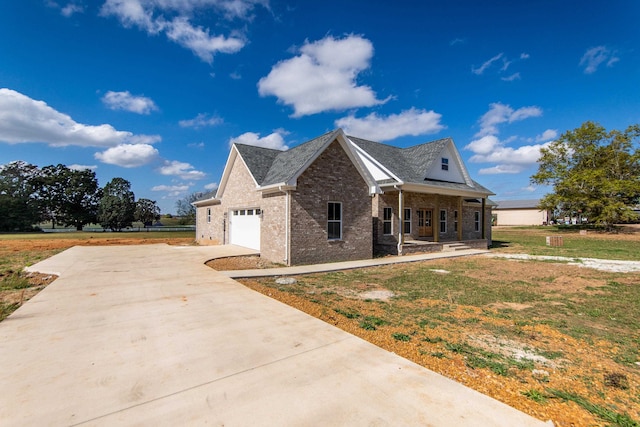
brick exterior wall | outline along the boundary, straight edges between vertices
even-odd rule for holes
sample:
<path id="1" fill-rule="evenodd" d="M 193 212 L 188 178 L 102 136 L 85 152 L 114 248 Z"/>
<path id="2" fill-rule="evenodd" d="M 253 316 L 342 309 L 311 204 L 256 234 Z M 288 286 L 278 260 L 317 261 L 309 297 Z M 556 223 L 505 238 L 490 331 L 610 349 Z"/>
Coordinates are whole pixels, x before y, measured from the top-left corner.
<path id="1" fill-rule="evenodd" d="M 338 142 L 334 141 L 308 168 L 297 180 L 297 190 L 291 193 L 291 265 L 363 259 L 371 258 L 373 254 L 373 243 L 371 229 L 371 199 L 368 186 Z M 342 239 L 335 241 L 327 240 L 327 214 L 329 202 L 340 202 L 342 206 Z"/>

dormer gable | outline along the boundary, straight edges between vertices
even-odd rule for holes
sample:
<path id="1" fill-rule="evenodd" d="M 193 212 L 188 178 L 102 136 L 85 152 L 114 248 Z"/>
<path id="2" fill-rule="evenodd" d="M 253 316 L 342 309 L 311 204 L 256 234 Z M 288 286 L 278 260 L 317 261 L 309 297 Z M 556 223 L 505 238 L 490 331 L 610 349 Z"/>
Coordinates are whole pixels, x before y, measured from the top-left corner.
<path id="1" fill-rule="evenodd" d="M 471 185 L 471 179 L 467 170 L 453 141 L 450 138 L 447 143 L 443 144 L 441 150 L 436 154 L 426 170 L 425 169 L 424 180 L 431 180 L 467 184 Z"/>

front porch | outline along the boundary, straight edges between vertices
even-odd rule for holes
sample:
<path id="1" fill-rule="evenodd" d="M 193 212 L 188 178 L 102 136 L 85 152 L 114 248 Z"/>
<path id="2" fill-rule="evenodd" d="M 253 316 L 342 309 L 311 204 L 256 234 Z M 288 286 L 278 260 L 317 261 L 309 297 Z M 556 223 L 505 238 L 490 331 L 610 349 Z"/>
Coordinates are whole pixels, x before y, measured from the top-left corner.
<path id="1" fill-rule="evenodd" d="M 479 249 L 484 250 L 488 249 L 489 241 L 486 239 L 479 239 L 458 241 L 436 242 L 428 240 L 418 239 L 405 239 L 400 252 L 397 244 L 383 243 L 376 243 L 374 249 L 374 256 L 399 255 L 417 254 L 424 253 L 447 252 L 452 252 L 469 249 Z"/>

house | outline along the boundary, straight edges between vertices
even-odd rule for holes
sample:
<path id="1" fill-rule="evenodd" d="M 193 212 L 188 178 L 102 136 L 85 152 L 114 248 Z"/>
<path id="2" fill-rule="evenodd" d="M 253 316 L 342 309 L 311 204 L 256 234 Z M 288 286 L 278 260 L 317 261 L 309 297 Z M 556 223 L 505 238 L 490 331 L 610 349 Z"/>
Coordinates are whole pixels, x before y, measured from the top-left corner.
<path id="1" fill-rule="evenodd" d="M 547 210 L 541 210 L 538 206 L 541 200 L 537 199 L 523 200 L 496 201 L 497 205 L 493 209 L 493 225 L 501 226 L 522 225 L 548 225 L 551 218 L 551 212 Z"/>
<path id="2" fill-rule="evenodd" d="M 401 148 L 349 136 L 339 128 L 286 151 L 236 144 L 232 146 L 215 197 L 196 202 L 196 240 L 201 244 L 234 244 L 259 250 L 262 257 L 273 262 L 292 265 L 372 258 L 375 253 L 405 254 L 412 252 L 441 251 L 454 244 L 487 248 L 491 239 L 491 208 L 486 201 L 491 191 L 472 180 L 451 138 L 447 138 L 407 148 Z"/>

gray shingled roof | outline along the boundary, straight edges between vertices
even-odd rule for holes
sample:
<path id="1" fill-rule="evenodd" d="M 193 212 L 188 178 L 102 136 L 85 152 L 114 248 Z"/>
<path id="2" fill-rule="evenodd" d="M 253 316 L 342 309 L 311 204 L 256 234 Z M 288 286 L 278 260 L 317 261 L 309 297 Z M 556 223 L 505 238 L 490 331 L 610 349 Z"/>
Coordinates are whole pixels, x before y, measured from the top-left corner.
<path id="1" fill-rule="evenodd" d="M 426 172 L 430 169 L 433 162 L 438 160 L 441 152 L 449 143 L 453 143 L 452 138 L 445 138 L 406 148 L 399 148 L 355 137 L 349 136 L 350 140 L 367 152 L 391 172 L 405 183 L 416 183 L 452 189 L 465 190 L 471 189 L 479 192 L 492 193 L 487 188 L 472 180 L 473 186 L 467 184 L 425 179 Z M 383 184 L 387 182 L 379 182 Z"/>
<path id="2" fill-rule="evenodd" d="M 281 152 L 274 160 L 264 180 L 259 185 L 266 186 L 279 183 L 287 182 L 306 164 L 329 139 L 332 139 L 336 131 L 332 131 L 286 151 Z"/>
<path id="3" fill-rule="evenodd" d="M 283 153 L 282 151 L 278 150 L 253 146 L 235 143 L 236 148 L 256 181 L 259 185 L 265 179 L 277 156 Z"/>
<path id="4" fill-rule="evenodd" d="M 422 183 L 427 171 L 446 145 L 451 141 L 450 137 L 406 148 L 400 148 L 351 136 L 347 137 L 358 146 L 368 153 L 391 172 L 404 182 Z"/>
<path id="5" fill-rule="evenodd" d="M 351 136 L 347 136 L 350 140 L 370 155 L 405 183 L 427 184 L 438 187 L 463 190 L 473 190 L 486 193 L 492 192 L 474 181 L 472 187 L 465 184 L 431 180 L 425 180 L 425 174 L 447 144 L 452 143 L 451 138 L 446 138 L 406 148 L 400 148 Z M 239 152 L 256 181 L 262 187 L 276 184 L 289 182 L 302 167 L 309 162 L 326 143 L 335 138 L 340 129 L 327 133 L 286 151 L 276 150 L 240 144 L 235 144 Z"/>

